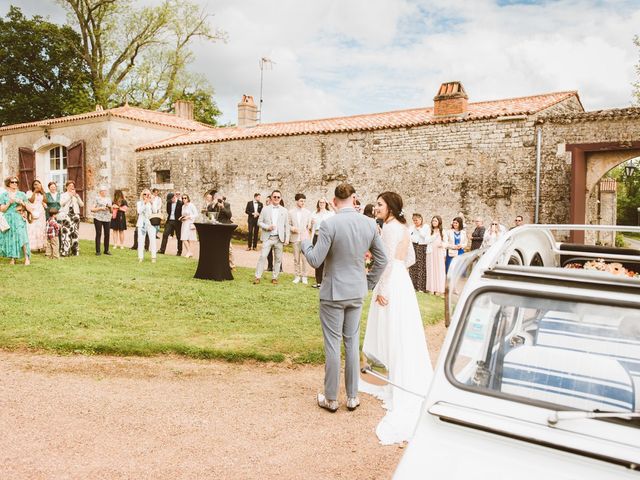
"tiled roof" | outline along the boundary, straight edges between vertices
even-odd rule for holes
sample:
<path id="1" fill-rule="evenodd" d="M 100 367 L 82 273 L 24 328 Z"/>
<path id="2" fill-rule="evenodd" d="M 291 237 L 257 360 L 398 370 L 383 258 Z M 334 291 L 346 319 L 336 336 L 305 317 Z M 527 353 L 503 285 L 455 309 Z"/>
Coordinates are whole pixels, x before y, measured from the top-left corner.
<path id="1" fill-rule="evenodd" d="M 422 108 L 371 114 L 313 120 L 263 124 L 253 127 L 238 127 L 216 128 L 197 131 L 172 137 L 159 142 L 138 147 L 137 151 L 147 150 L 182 145 L 210 143 L 253 138 L 326 133 L 374 130 L 392 128 L 412 127 L 430 124 L 460 122 L 508 116 L 528 115 L 537 113 L 571 97 L 579 98 L 576 91 L 568 91 L 532 96 L 468 104 L 468 114 L 463 117 L 434 117 L 432 108 Z"/>
<path id="2" fill-rule="evenodd" d="M 183 118 L 170 113 L 159 112 L 126 105 L 125 106 L 104 110 L 91 112 L 63 117 L 38 121 L 11 125 L 0 127 L 0 133 L 38 126 L 44 127 L 78 121 L 103 117 L 108 117 L 119 118 L 138 121 L 146 123 L 189 131 L 193 131 L 205 129 L 209 129 L 211 127 L 196 121 Z"/>
<path id="3" fill-rule="evenodd" d="M 542 116 L 537 119 L 538 124 L 547 122 L 561 124 L 576 122 L 606 120 L 620 118 L 636 118 L 640 117 L 640 107 L 627 107 L 625 108 L 610 109 L 585 112 L 578 112 L 556 115 Z"/>

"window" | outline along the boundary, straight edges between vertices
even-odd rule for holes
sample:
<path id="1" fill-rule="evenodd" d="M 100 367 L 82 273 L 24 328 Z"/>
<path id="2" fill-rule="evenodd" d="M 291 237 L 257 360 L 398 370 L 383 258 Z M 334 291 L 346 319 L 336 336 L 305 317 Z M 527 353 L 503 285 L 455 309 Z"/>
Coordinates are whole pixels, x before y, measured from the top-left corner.
<path id="1" fill-rule="evenodd" d="M 54 181 L 58 186 L 58 190 L 63 190 L 65 182 L 67 181 L 67 149 L 63 146 L 58 146 L 49 150 L 49 181 Z"/>
<path id="2" fill-rule="evenodd" d="M 620 412 L 637 411 L 640 405 L 640 314 L 636 308 L 595 304 L 572 300 L 560 300 L 495 292 L 490 292 L 477 295 L 467 313 L 455 353 L 450 360 L 450 371 L 458 382 L 470 388 L 510 397 L 518 401 L 557 405 L 562 409 L 594 410 Z M 630 425 L 639 426 L 640 422 L 633 420 Z"/>
<path id="3" fill-rule="evenodd" d="M 154 173 L 156 173 L 156 182 L 154 183 L 161 184 L 171 183 L 171 179 L 170 170 L 158 170 Z"/>

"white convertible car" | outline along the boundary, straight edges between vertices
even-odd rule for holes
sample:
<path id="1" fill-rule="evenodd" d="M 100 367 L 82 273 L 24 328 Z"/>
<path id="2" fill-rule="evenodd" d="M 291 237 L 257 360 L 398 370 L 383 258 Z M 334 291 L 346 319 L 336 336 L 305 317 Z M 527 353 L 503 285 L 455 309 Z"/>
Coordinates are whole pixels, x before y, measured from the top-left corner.
<path id="1" fill-rule="evenodd" d="M 511 230 L 491 248 L 457 257 L 448 275 L 447 307 L 451 323 L 415 433 L 395 473 L 394 479 L 478 480 L 640 479 L 640 315 L 640 256 L 640 251 L 566 242 L 570 231 L 619 231 L 640 232 L 640 228 L 626 227 L 530 225 Z"/>

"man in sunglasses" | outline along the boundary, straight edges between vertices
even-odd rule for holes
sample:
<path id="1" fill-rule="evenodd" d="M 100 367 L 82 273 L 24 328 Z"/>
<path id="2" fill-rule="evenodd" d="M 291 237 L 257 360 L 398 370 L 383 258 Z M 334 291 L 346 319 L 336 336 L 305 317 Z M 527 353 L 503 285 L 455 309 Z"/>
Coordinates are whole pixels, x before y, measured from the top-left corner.
<path id="1" fill-rule="evenodd" d="M 179 219 L 182 215 L 182 206 L 181 195 L 178 191 L 174 193 L 169 193 L 167 197 L 167 219 L 165 223 L 162 241 L 160 249 L 157 253 L 164 254 L 166 249 L 168 238 L 175 233 L 177 241 L 177 255 L 181 256 L 182 251 L 181 232 L 181 222 Z"/>
<path id="2" fill-rule="evenodd" d="M 272 284 L 277 284 L 281 266 L 283 253 L 283 247 L 289 243 L 290 230 L 289 221 L 289 214 L 287 210 L 280 205 L 282 195 L 279 190 L 274 190 L 271 195 L 271 204 L 263 208 L 258 220 L 258 225 L 262 232 L 262 248 L 260 257 L 256 268 L 254 284 L 259 284 L 265 267 L 265 262 L 270 251 L 273 247 L 274 253 L 274 267 L 272 273 Z"/>

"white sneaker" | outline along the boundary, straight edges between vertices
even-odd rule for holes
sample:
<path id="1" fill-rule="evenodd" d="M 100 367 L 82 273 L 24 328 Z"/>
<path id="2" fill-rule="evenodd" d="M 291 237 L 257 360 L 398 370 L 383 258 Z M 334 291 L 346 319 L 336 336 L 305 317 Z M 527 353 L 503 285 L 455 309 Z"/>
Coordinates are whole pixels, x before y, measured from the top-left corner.
<path id="1" fill-rule="evenodd" d="M 301 281 L 301 277 L 297 276 L 296 276 L 293 281 L 292 283 L 296 284 L 300 282 Z"/>
<path id="2" fill-rule="evenodd" d="M 307 277 L 302 277 L 302 282 L 304 285 L 308 285 L 308 281 Z"/>

